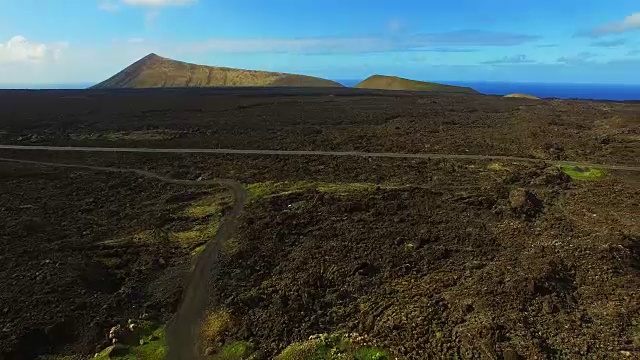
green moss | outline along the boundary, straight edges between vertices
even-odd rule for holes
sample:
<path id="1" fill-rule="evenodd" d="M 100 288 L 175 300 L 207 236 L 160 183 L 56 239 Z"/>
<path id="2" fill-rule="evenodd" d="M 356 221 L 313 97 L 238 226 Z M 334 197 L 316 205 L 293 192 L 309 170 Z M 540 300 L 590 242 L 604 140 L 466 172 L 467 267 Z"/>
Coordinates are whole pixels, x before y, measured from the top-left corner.
<path id="1" fill-rule="evenodd" d="M 605 176 L 606 174 L 604 170 L 596 168 L 585 167 L 571 166 L 561 166 L 560 168 L 565 174 L 569 175 L 572 179 L 577 180 L 592 180 L 601 178 Z"/>
<path id="2" fill-rule="evenodd" d="M 298 191 L 302 191 L 311 189 L 315 189 L 321 192 L 339 194 L 345 194 L 357 192 L 365 192 L 375 190 L 378 185 L 367 183 L 333 183 L 313 182 L 304 181 L 300 182 L 268 182 L 249 184 L 247 188 L 251 200 L 262 198 L 275 195 L 282 195 Z"/>
<path id="3" fill-rule="evenodd" d="M 108 354 L 111 348 L 108 348 L 97 354 L 93 359 L 100 360 L 107 360 L 111 359 L 124 360 L 161 360 L 166 358 L 167 347 L 166 344 L 165 331 L 164 327 L 158 327 L 151 323 L 147 322 L 142 324 L 135 333 L 136 335 L 134 339 L 138 341 L 138 345 L 129 345 L 127 348 L 127 354 L 121 356 L 111 357 Z"/>
<path id="4" fill-rule="evenodd" d="M 203 225 L 196 226 L 188 230 L 178 232 L 174 232 L 169 235 L 171 239 L 184 245 L 190 246 L 196 244 L 202 244 L 207 242 L 214 237 L 217 231 L 218 227 L 218 222 L 212 222 L 211 224 Z"/>
<path id="5" fill-rule="evenodd" d="M 244 246 L 239 240 L 235 238 L 231 238 L 224 242 L 222 252 L 227 256 L 234 256 L 238 254 L 243 250 L 244 250 Z"/>
<path id="6" fill-rule="evenodd" d="M 387 360 L 391 358 L 388 353 L 382 350 L 374 348 L 363 348 L 355 351 L 355 360 Z"/>
<path id="7" fill-rule="evenodd" d="M 193 250 L 192 254 L 196 257 L 200 255 L 204 250 L 206 248 L 206 244 L 204 244 L 197 247 L 197 248 Z"/>
<path id="8" fill-rule="evenodd" d="M 231 326 L 233 320 L 231 314 L 224 310 L 209 311 L 201 324 L 201 338 L 206 344 L 211 345 L 215 344 L 222 340 L 225 334 Z"/>
<path id="9" fill-rule="evenodd" d="M 220 216 L 222 208 L 219 197 L 206 197 L 199 200 L 193 204 L 187 207 L 183 212 L 185 216 L 195 218 L 202 218 L 208 216 Z"/>
<path id="10" fill-rule="evenodd" d="M 237 341 L 226 345 L 216 354 L 211 357 L 210 356 L 210 360 L 242 360 L 247 358 L 252 352 L 252 345 L 247 342 Z"/>
<path id="11" fill-rule="evenodd" d="M 391 356 L 384 350 L 368 347 L 362 347 L 357 345 L 340 335 L 320 335 L 319 337 L 315 337 L 310 340 L 305 342 L 295 343 L 286 348 L 281 354 L 276 357 L 276 360 L 390 360 Z"/>
<path id="12" fill-rule="evenodd" d="M 511 170 L 502 163 L 498 162 L 495 162 L 490 164 L 486 167 L 490 170 L 495 171 L 507 171 Z"/>
<path id="13" fill-rule="evenodd" d="M 281 354 L 276 357 L 276 360 L 295 360 L 316 359 L 317 351 L 320 345 L 319 341 L 315 340 L 310 340 L 310 341 L 299 343 L 295 343 L 288 346 Z"/>

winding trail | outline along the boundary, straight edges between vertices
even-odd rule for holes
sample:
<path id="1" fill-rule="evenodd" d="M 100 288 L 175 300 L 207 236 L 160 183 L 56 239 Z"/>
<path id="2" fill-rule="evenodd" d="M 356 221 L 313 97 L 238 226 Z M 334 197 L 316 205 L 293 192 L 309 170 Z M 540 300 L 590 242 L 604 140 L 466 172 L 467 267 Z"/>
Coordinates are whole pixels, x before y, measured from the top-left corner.
<path id="1" fill-rule="evenodd" d="M 92 152 L 150 153 L 173 153 L 186 154 L 190 153 L 205 154 L 229 154 L 262 155 L 307 156 L 336 156 L 389 158 L 420 159 L 447 159 L 470 160 L 493 160 L 527 162 L 543 162 L 554 165 L 569 166 L 594 167 L 613 170 L 640 171 L 640 166 L 608 164 L 601 164 L 584 162 L 549 160 L 533 158 L 496 155 L 439 154 L 427 153 L 386 153 L 351 151 L 342 152 L 338 151 L 314 151 L 292 150 L 253 150 L 231 149 L 206 149 L 136 148 L 75 147 L 46 146 L 0 145 L 0 149 L 15 150 L 65 151 Z"/>
<path id="2" fill-rule="evenodd" d="M 168 360 L 189 360 L 198 359 L 197 343 L 199 327 L 206 311 L 211 288 L 213 271 L 223 243 L 227 240 L 234 231 L 237 224 L 237 218 L 246 204 L 247 200 L 247 192 L 241 184 L 233 180 L 223 179 L 200 181 L 173 179 L 144 170 L 46 162 L 4 158 L 0 158 L 0 162 L 9 162 L 25 164 L 71 168 L 122 173 L 132 173 L 142 176 L 173 184 L 196 186 L 202 186 L 223 185 L 231 191 L 234 197 L 234 206 L 224 217 L 214 238 L 207 243 L 205 248 L 198 258 L 195 268 L 190 277 L 187 288 L 184 293 L 179 309 L 167 327 L 166 333 L 168 348 Z"/>

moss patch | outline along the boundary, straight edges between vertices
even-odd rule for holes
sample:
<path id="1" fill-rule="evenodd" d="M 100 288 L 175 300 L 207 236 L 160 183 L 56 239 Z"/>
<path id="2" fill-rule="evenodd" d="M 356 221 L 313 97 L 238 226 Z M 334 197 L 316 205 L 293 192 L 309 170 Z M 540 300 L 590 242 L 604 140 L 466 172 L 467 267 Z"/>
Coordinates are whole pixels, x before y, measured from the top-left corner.
<path id="1" fill-rule="evenodd" d="M 207 242 L 214 237 L 217 231 L 218 227 L 218 223 L 212 223 L 214 224 L 203 225 L 199 225 L 192 228 L 188 230 L 178 232 L 174 232 L 170 234 L 171 239 L 184 245 L 191 246 L 196 245 L 200 246 L 202 244 Z"/>
<path id="2" fill-rule="evenodd" d="M 209 358 L 211 360 L 242 360 L 247 358 L 252 352 L 252 345 L 247 342 L 237 341 L 226 345 L 222 347 L 218 353 L 214 355 Z"/>
<path id="3" fill-rule="evenodd" d="M 206 248 L 206 244 L 202 245 L 201 245 L 194 249 L 192 253 L 194 257 L 198 257 L 205 249 Z"/>
<path id="4" fill-rule="evenodd" d="M 183 212 L 185 216 L 193 218 L 201 218 L 209 216 L 221 216 L 222 207 L 220 203 L 220 199 L 217 197 L 206 197 L 199 200 L 186 208 L 185 208 Z"/>
<path id="5" fill-rule="evenodd" d="M 359 346 L 355 344 L 350 340 L 340 335 L 325 335 L 327 334 L 314 337 L 308 341 L 299 343 L 295 343 L 287 347 L 281 354 L 276 357 L 276 360 L 372 360 L 390 360 L 392 358 L 388 352 L 377 348 Z"/>
<path id="6" fill-rule="evenodd" d="M 222 340 L 224 335 L 230 327 L 232 323 L 232 317 L 227 311 L 221 310 L 216 311 L 210 311 L 206 316 L 201 325 L 201 334 L 202 340 L 205 344 L 212 345 Z"/>
<path id="7" fill-rule="evenodd" d="M 111 347 L 107 348 L 95 356 L 94 359 L 101 360 L 117 359 L 122 360 L 160 360 L 166 358 L 167 348 L 164 328 L 147 322 L 142 324 L 135 332 L 135 337 L 134 342 L 137 341 L 139 345 L 130 345 L 126 346 L 126 353 L 120 356 L 110 357 L 109 354 Z"/>
<path id="8" fill-rule="evenodd" d="M 577 180 L 593 180 L 603 178 L 606 174 L 604 170 L 596 168 L 585 167 L 573 166 L 561 166 L 560 168 L 565 174 L 569 175 L 572 179 Z"/>
<path id="9" fill-rule="evenodd" d="M 509 171 L 511 170 L 502 163 L 498 162 L 493 162 L 487 166 L 488 169 L 494 171 Z"/>
<path id="10" fill-rule="evenodd" d="M 235 238 L 231 238 L 224 242 L 222 250 L 225 255 L 231 257 L 236 255 L 239 253 L 243 250 L 244 250 L 244 246 L 239 240 Z"/>
<path id="11" fill-rule="evenodd" d="M 268 182 L 249 184 L 247 188 L 251 200 L 267 197 L 275 195 L 280 195 L 298 191 L 302 191 L 311 189 L 315 189 L 321 192 L 341 194 L 347 194 L 355 192 L 363 192 L 374 191 L 379 185 L 367 183 L 334 183 L 312 182 L 303 181 L 301 182 Z"/>

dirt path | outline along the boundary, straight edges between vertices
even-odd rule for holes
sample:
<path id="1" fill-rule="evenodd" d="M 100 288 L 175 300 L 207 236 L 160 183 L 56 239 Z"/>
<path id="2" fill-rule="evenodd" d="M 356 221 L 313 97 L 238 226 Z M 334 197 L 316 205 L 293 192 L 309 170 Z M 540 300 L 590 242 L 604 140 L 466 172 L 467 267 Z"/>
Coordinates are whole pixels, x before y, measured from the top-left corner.
<path id="1" fill-rule="evenodd" d="M 230 189 L 234 197 L 234 206 L 224 217 L 214 238 L 210 240 L 198 259 L 179 308 L 166 329 L 167 343 L 169 348 L 168 359 L 173 360 L 196 360 L 199 356 L 196 350 L 199 325 L 206 311 L 208 300 L 210 296 L 212 273 L 223 242 L 232 234 L 235 229 L 237 218 L 247 202 L 247 192 L 241 184 L 232 180 L 221 179 L 202 181 L 197 181 L 173 179 L 143 170 L 56 163 L 33 161 L 5 158 L 0 158 L 0 162 L 10 162 L 37 165 L 84 169 L 100 171 L 131 173 L 173 184 L 196 186 L 222 185 Z"/>
<path id="2" fill-rule="evenodd" d="M 589 163 L 583 162 L 548 160 L 542 159 L 519 157 L 496 155 L 473 155 L 420 153 L 416 154 L 398 153 L 375 153 L 352 151 L 345 152 L 331 151 L 299 151 L 277 150 L 252 150 L 230 149 L 185 149 L 129 148 L 77 147 L 39 146 L 5 145 L 0 145 L 0 149 L 21 150 L 60 151 L 101 152 L 155 153 L 189 153 L 212 154 L 230 154 L 263 155 L 308 156 L 344 156 L 367 157 L 418 159 L 448 159 L 471 160 L 494 160 L 528 162 L 545 162 L 554 165 L 562 165 L 588 167 L 592 167 L 613 170 L 640 171 L 640 166 Z"/>

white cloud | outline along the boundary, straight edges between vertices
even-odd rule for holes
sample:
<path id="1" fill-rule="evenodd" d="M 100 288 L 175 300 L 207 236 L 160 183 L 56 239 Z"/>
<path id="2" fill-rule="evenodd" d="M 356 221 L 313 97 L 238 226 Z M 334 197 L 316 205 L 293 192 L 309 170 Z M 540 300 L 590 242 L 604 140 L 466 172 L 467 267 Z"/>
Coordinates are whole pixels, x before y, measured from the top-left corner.
<path id="1" fill-rule="evenodd" d="M 606 35 L 611 34 L 617 34 L 626 32 L 631 31 L 635 31 L 640 30 L 640 12 L 636 12 L 620 21 L 604 25 L 586 32 L 581 33 L 578 35 L 594 36 L 594 37 Z"/>
<path id="2" fill-rule="evenodd" d="M 47 44 L 31 42 L 22 36 L 14 36 L 5 43 L 0 43 L 0 63 L 40 63 L 58 59 L 62 51 L 68 47 L 68 44 L 64 42 Z"/>

